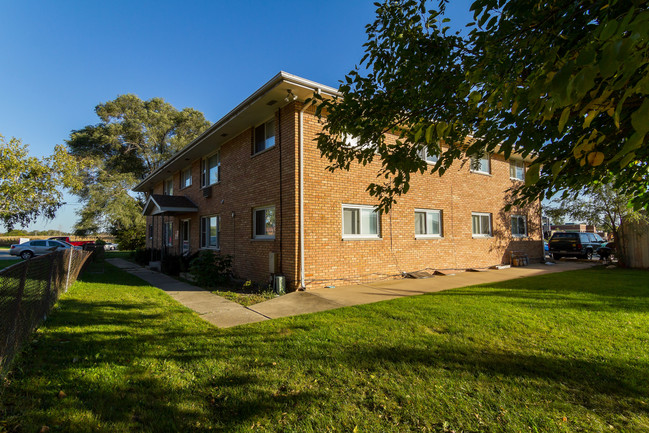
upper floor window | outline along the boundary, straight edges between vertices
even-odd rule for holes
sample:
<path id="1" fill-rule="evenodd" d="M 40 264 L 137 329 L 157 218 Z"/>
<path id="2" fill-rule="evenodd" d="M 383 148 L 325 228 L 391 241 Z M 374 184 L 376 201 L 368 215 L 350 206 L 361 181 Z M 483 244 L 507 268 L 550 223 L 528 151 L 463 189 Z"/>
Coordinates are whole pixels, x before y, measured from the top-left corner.
<path id="1" fill-rule="evenodd" d="M 379 238 L 379 217 L 376 208 L 372 206 L 354 205 L 346 205 L 345 203 L 342 207 L 343 225 L 343 238 Z"/>
<path id="2" fill-rule="evenodd" d="M 220 216 L 207 216 L 205 217 L 201 217 L 201 248 L 207 248 L 220 249 Z"/>
<path id="3" fill-rule="evenodd" d="M 192 182 L 191 167 L 189 167 L 181 172 L 181 189 L 186 188 L 192 185 Z"/>
<path id="4" fill-rule="evenodd" d="M 472 233 L 473 237 L 490 237 L 492 233 L 491 222 L 491 213 L 481 213 L 473 212 L 472 215 Z"/>
<path id="5" fill-rule="evenodd" d="M 415 209 L 415 235 L 417 238 L 422 237 L 440 237 L 442 232 L 441 227 L 442 220 L 441 217 L 441 211 L 437 210 Z"/>
<path id="6" fill-rule="evenodd" d="M 439 159 L 437 154 L 429 154 L 428 149 L 424 147 L 420 152 L 420 157 L 428 163 L 433 164 L 437 163 L 438 159 Z"/>
<path id="7" fill-rule="evenodd" d="M 510 178 L 513 179 L 520 180 L 524 180 L 525 170 L 525 166 L 523 161 L 517 160 L 510 160 Z"/>
<path id="8" fill-rule="evenodd" d="M 486 154 L 480 157 L 474 156 L 471 160 L 471 171 L 477 173 L 486 174 L 490 174 L 490 158 L 488 154 Z"/>
<path id="9" fill-rule="evenodd" d="M 275 206 L 268 206 L 266 207 L 261 207 L 253 209 L 253 226 L 254 230 L 253 234 L 253 238 L 258 239 L 275 239 L 275 233 L 276 222 L 275 213 Z"/>
<path id="10" fill-rule="evenodd" d="M 171 177 L 169 178 L 164 180 L 163 187 L 163 195 L 173 195 L 173 178 Z"/>
<path id="11" fill-rule="evenodd" d="M 267 122 L 263 124 L 256 127 L 254 133 L 254 153 L 258 153 L 275 145 L 275 121 L 276 120 L 272 119 Z"/>
<path id="12" fill-rule="evenodd" d="M 512 236 L 517 237 L 523 237 L 527 236 L 526 217 L 521 215 L 511 215 L 511 226 Z"/>
<path id="13" fill-rule="evenodd" d="M 220 154 L 221 153 L 217 152 L 201 160 L 201 186 L 203 187 L 211 185 L 217 183 L 220 179 Z"/>

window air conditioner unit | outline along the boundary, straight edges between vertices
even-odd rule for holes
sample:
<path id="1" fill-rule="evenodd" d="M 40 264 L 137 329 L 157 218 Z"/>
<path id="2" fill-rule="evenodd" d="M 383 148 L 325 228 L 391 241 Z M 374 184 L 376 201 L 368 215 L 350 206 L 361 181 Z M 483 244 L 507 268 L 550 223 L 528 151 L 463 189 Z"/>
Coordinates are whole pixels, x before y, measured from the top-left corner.
<path id="1" fill-rule="evenodd" d="M 210 198 L 212 195 L 212 187 L 210 186 L 208 187 L 203 188 L 203 197 L 206 198 Z"/>

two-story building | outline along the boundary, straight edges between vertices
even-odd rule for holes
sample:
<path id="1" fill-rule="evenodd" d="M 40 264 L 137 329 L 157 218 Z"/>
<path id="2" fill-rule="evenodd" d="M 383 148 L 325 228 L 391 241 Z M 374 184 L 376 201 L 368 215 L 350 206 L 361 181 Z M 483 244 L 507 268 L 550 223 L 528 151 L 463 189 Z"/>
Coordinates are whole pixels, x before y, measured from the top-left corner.
<path id="1" fill-rule="evenodd" d="M 147 193 L 147 247 L 164 248 L 168 253 L 185 254 L 208 248 L 233 256 L 233 270 L 236 276 L 261 282 L 268 281 L 274 273 L 284 275 L 291 287 L 311 287 L 342 284 L 396 277 L 412 271 L 477 268 L 509 263 L 511 250 L 525 253 L 533 260 L 541 260 L 543 256 L 540 204 L 505 213 L 508 189 L 523 180 L 527 159 L 513 157 L 509 160 L 498 154 L 488 155 L 474 165 L 459 161 L 442 176 L 426 174 L 412 176 L 410 189 L 387 214 L 380 215 L 375 209 L 377 201 L 366 192 L 366 186 L 376 178 L 378 163 L 354 166 L 348 171 L 327 172 L 328 161 L 322 158 L 315 140 L 322 127 L 312 108 L 303 102 L 316 92 L 334 97 L 338 90 L 282 71 L 142 181 L 134 190 Z M 421 155 L 432 163 L 436 156 Z"/>

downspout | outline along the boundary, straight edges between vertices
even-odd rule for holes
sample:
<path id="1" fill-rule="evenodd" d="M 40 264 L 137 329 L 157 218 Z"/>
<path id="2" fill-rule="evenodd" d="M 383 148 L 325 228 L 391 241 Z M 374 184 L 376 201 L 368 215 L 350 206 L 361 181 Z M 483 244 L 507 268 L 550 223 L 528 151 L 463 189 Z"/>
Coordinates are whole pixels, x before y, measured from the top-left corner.
<path id="1" fill-rule="evenodd" d="M 300 290 L 305 290 L 305 268 L 304 245 L 304 178 L 303 174 L 304 168 L 304 139 L 303 114 L 307 107 L 309 106 L 305 103 L 299 112 L 299 195 L 299 243 L 300 265 Z M 317 93 L 320 93 L 320 89 L 317 89 Z"/>

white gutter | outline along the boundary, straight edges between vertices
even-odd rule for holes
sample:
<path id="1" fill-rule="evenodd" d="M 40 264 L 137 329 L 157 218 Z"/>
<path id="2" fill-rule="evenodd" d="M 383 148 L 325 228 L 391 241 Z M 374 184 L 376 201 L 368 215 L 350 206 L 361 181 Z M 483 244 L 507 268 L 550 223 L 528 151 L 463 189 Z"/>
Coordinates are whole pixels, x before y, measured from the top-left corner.
<path id="1" fill-rule="evenodd" d="M 300 277 L 300 289 L 305 290 L 305 269 L 304 246 L 304 179 L 303 175 L 304 163 L 304 139 L 303 114 L 308 106 L 305 103 L 299 112 L 299 192 L 299 231 Z"/>

